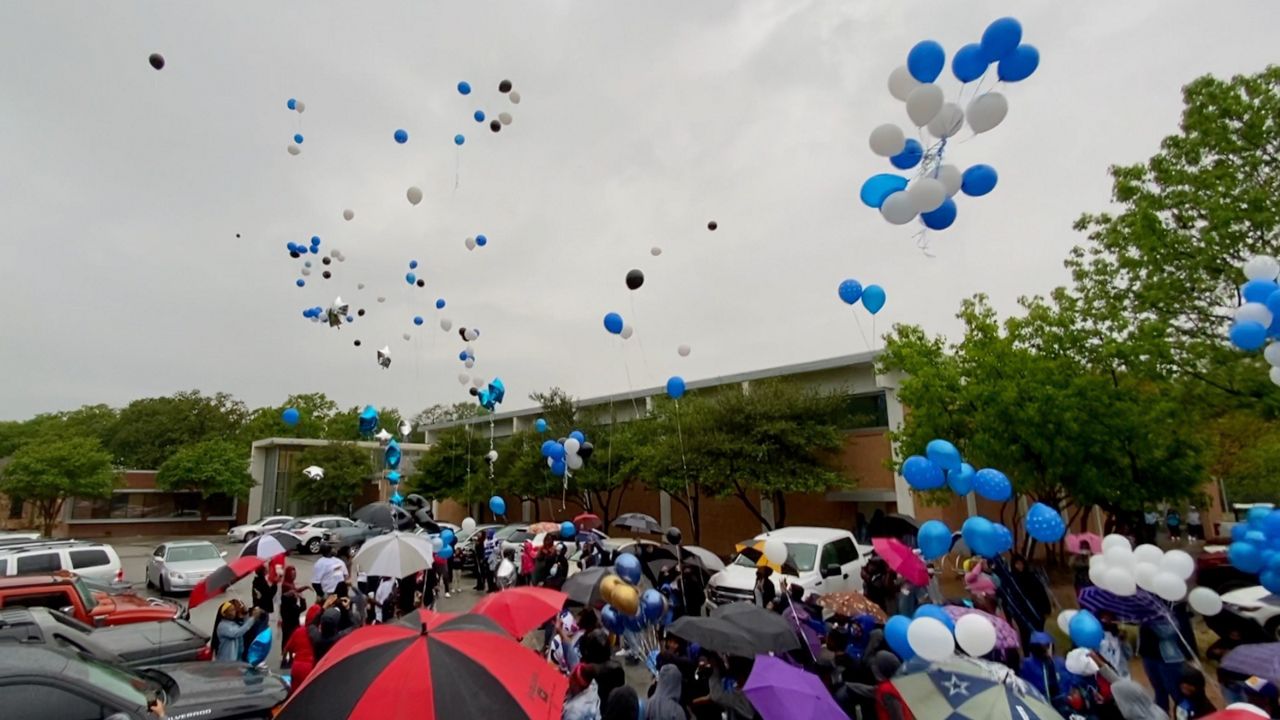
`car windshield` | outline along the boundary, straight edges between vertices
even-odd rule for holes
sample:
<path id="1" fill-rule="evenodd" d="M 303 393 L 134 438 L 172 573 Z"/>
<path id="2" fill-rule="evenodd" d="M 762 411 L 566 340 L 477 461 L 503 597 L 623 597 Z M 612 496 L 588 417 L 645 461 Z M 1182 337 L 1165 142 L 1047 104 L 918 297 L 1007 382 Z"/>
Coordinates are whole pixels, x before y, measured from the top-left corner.
<path id="1" fill-rule="evenodd" d="M 515 543 L 522 543 L 526 540 L 532 539 L 535 536 L 527 530 L 518 530 L 505 539 L 508 541 Z"/>
<path id="2" fill-rule="evenodd" d="M 282 527 L 283 530 L 295 530 L 304 528 L 310 525 L 312 521 L 306 520 L 295 520 L 285 523 Z"/>
<path id="3" fill-rule="evenodd" d="M 190 545 L 174 546 L 169 548 L 166 557 L 167 562 L 181 562 L 216 559 L 220 557 L 218 550 L 211 543 L 201 545 Z"/>
<path id="4" fill-rule="evenodd" d="M 69 662 L 64 672 L 77 680 L 84 682 L 110 695 L 140 707 L 146 706 L 148 702 L 148 695 L 155 692 L 157 686 L 152 682 L 125 669 L 79 654 L 68 656 Z"/>
<path id="5" fill-rule="evenodd" d="M 527 531 L 527 529 L 516 526 L 507 526 L 496 530 L 494 537 L 499 540 L 507 540 L 518 531 Z"/>
<path id="6" fill-rule="evenodd" d="M 74 582 L 75 587 L 87 612 L 91 612 L 97 606 L 97 602 L 94 598 L 91 590 L 81 578 L 77 577 Z"/>
<path id="7" fill-rule="evenodd" d="M 787 561 L 784 565 L 784 571 L 789 571 L 793 569 L 799 572 L 808 572 L 813 570 L 817 554 L 817 545 L 805 543 L 784 543 L 788 551 Z M 740 553 L 732 564 L 745 567 L 755 567 L 758 562 L 745 554 Z"/>

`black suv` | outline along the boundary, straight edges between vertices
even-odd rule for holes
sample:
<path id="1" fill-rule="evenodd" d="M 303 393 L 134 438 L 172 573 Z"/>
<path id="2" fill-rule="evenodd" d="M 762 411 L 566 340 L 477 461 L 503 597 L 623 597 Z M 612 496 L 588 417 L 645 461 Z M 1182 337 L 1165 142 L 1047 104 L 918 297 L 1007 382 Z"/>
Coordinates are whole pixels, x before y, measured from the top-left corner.
<path id="1" fill-rule="evenodd" d="M 151 720 L 157 716 L 147 710 L 156 698 L 164 704 L 166 717 L 211 720 L 270 718 L 275 708 L 287 698 L 285 681 L 264 671 L 255 670 L 243 663 L 178 663 L 139 671 L 94 659 L 78 652 L 41 645 L 20 645 L 6 646 L 0 654 L 0 696 L 3 700 L 4 716 L 29 720 Z"/>

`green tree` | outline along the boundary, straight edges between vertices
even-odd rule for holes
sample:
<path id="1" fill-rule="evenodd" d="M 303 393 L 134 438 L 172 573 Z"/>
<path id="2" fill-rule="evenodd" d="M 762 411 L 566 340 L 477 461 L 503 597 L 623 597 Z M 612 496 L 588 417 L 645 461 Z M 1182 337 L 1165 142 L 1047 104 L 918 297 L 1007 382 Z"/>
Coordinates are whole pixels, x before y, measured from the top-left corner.
<path id="1" fill-rule="evenodd" d="M 494 485 L 489 479 L 487 465 L 484 458 L 489 449 L 487 438 L 479 438 L 479 431 L 466 425 L 441 430 L 435 442 L 418 460 L 412 480 L 411 486 L 414 491 L 428 498 L 452 498 L 468 505 L 486 500 L 493 494 Z"/>
<path id="2" fill-rule="evenodd" d="M 249 416 L 244 404 L 224 392 L 206 396 L 194 390 L 165 397 L 147 398 L 133 401 L 121 411 L 107 445 L 122 466 L 133 469 L 156 469 L 182 446 L 210 439 L 234 440 Z"/>
<path id="3" fill-rule="evenodd" d="M 110 438 L 118 419 L 118 412 L 105 404 L 83 406 L 75 410 L 40 414 L 28 420 L 19 422 L 12 421 L 0 422 L 0 458 L 10 455 L 20 447 L 37 438 L 78 437 L 94 438 L 105 444 Z"/>
<path id="4" fill-rule="evenodd" d="M 687 411 L 674 401 L 659 398 L 648 416 L 626 423 L 633 451 L 622 462 L 622 471 L 650 489 L 664 492 L 683 509 L 689 519 L 691 537 L 694 544 L 701 543 L 701 501 L 704 495 L 701 478 L 714 471 L 706 457 L 698 453 L 694 445 L 686 445 L 685 422 Z M 689 394 L 683 404 L 685 408 L 696 402 L 697 394 Z"/>
<path id="5" fill-rule="evenodd" d="M 476 402 L 459 402 L 448 405 L 435 404 L 419 412 L 412 421 L 416 430 L 421 430 L 427 427 L 441 423 L 477 417 L 485 413 L 484 409 Z"/>
<path id="6" fill-rule="evenodd" d="M 240 435 L 241 439 L 247 443 L 271 437 L 294 438 L 324 438 L 339 407 L 322 392 L 290 395 L 282 405 L 275 407 L 265 407 L 255 410 L 246 423 Z M 289 408 L 294 408 L 299 411 L 300 421 L 294 426 L 288 426 L 283 419 L 283 412 Z"/>
<path id="7" fill-rule="evenodd" d="M 243 443 L 214 439 L 182 447 L 161 465 L 156 476 L 156 483 L 159 488 L 170 491 L 190 490 L 198 492 L 203 500 L 215 495 L 223 495 L 234 498 L 246 498 L 255 483 L 249 471 L 249 449 Z M 201 509 L 202 520 L 207 518 L 207 506 L 202 502 Z"/>
<path id="8" fill-rule="evenodd" d="M 309 447 L 300 454 L 295 464 L 298 469 L 298 477 L 293 485 L 300 499 L 324 511 L 345 510 L 362 495 L 366 483 L 374 477 L 375 472 L 372 451 L 348 442 L 337 442 L 325 445 Z M 313 480 L 302 474 L 301 469 L 316 465 L 324 470 L 323 479 Z"/>
<path id="9" fill-rule="evenodd" d="M 89 499 L 110 497 L 118 476 L 112 466 L 110 454 L 104 450 L 97 440 L 90 438 L 52 438 L 28 444 L 16 451 L 0 477 L 0 491 L 13 498 L 33 503 L 44 534 L 50 535 L 68 497 Z"/>

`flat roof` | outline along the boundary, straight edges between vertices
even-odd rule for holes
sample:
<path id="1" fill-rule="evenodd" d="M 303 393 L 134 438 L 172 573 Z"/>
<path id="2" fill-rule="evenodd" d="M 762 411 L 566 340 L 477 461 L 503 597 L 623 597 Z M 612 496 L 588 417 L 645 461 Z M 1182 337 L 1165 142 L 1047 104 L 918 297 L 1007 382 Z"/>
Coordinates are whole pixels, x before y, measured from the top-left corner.
<path id="1" fill-rule="evenodd" d="M 251 448 L 286 446 L 305 446 L 309 447 L 324 446 L 345 441 L 310 438 L 292 438 L 272 437 L 254 441 Z M 431 446 L 425 443 L 405 442 L 397 440 L 398 446 L 403 450 L 427 451 Z M 358 447 L 372 450 L 385 448 L 385 446 L 376 441 L 356 441 L 351 443 Z"/>

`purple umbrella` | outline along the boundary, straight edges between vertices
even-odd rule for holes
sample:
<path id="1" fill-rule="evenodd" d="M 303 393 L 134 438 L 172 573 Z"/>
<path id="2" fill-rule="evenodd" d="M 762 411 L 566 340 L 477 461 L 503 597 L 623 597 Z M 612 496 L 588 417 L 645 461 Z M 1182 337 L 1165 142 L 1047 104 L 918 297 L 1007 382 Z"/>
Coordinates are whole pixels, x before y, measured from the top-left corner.
<path id="1" fill-rule="evenodd" d="M 1152 619 L 1169 616 L 1170 612 L 1168 606 L 1156 596 L 1144 590 L 1138 590 L 1134 596 L 1119 596 L 1095 586 L 1088 586 L 1079 592 L 1079 605 L 1095 614 L 1106 612 L 1113 614 L 1119 622 L 1142 623 Z"/>
<path id="2" fill-rule="evenodd" d="M 955 605 L 946 605 L 941 608 L 954 621 L 967 614 L 978 614 L 990 621 L 996 631 L 997 639 L 996 643 L 998 648 L 1004 649 L 1019 648 L 1021 643 L 1019 634 L 1005 619 L 975 608 Z"/>
<path id="3" fill-rule="evenodd" d="M 1225 655 L 1220 665 L 1221 669 L 1249 676 L 1257 676 L 1280 685 L 1280 642 L 1269 642 L 1240 645 Z"/>
<path id="4" fill-rule="evenodd" d="M 742 690 L 764 720 L 847 720 L 848 716 L 842 711 L 817 676 L 791 665 L 780 659 L 766 655 L 757 655 L 751 674 Z"/>

